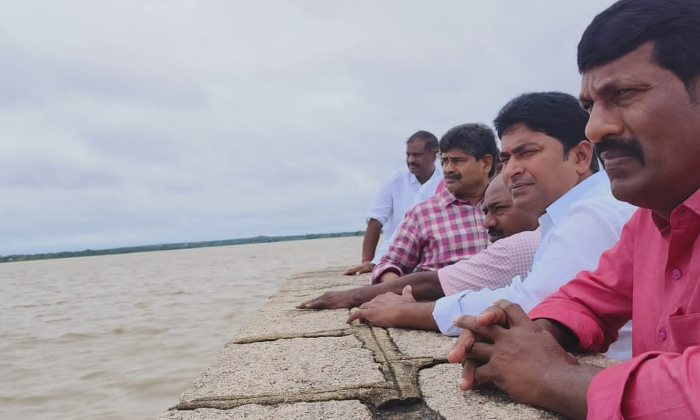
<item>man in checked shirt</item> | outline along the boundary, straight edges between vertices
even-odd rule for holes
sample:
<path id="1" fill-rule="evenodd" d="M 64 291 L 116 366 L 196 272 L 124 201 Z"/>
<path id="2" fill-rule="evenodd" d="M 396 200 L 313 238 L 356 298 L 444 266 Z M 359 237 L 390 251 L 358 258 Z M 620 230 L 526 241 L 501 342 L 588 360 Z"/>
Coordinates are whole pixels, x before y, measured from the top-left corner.
<path id="1" fill-rule="evenodd" d="M 433 271 L 476 254 L 488 246 L 488 233 L 483 227 L 484 215 L 480 207 L 491 176 L 495 174 L 495 161 L 499 153 L 493 131 L 487 126 L 480 124 L 465 124 L 450 129 L 439 141 L 440 156 L 445 180 L 445 189 L 426 201 L 412 208 L 407 214 L 390 249 L 375 268 L 372 275 L 373 282 L 382 282 L 417 271 Z"/>

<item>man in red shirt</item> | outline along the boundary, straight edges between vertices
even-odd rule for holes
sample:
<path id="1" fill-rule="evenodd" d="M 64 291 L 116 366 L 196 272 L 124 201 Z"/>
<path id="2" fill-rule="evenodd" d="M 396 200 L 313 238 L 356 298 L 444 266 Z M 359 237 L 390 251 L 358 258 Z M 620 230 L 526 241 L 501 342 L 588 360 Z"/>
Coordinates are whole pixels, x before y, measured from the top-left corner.
<path id="1" fill-rule="evenodd" d="M 518 305 L 501 300 L 478 317 L 462 316 L 454 323 L 465 330 L 447 359 L 465 364 L 460 388 L 469 389 L 491 381 L 516 400 L 550 409 L 573 419 L 700 419 L 700 174 L 700 4 L 700 0 L 621 0 L 596 17 L 586 30 L 578 47 L 578 65 L 583 77 L 580 103 L 591 115 L 585 134 L 595 145 L 608 173 L 614 196 L 641 208 L 624 228 L 619 244 L 604 254 L 596 272 L 584 272 L 532 310 L 528 317 Z M 633 359 L 606 369 L 580 365 L 566 350 L 604 352 L 617 337 L 618 329 L 631 318 L 634 324 Z"/>

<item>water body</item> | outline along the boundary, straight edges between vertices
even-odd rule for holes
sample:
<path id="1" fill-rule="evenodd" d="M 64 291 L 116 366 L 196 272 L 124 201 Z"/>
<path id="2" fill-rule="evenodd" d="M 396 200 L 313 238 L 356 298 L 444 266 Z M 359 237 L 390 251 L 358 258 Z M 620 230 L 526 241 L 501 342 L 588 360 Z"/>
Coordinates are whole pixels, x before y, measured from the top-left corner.
<path id="1" fill-rule="evenodd" d="M 213 360 L 224 345 L 290 274 L 352 263 L 359 259 L 362 237 L 343 238 L 261 244 L 0 264 L 0 420 L 61 419 L 120 420 L 151 419 L 177 402 L 177 397 Z"/>

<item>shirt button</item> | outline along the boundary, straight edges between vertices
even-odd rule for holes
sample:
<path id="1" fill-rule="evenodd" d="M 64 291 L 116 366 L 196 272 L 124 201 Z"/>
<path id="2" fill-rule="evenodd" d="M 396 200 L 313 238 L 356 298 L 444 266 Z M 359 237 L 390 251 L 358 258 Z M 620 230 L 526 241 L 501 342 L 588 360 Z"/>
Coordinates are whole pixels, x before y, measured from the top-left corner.
<path id="1" fill-rule="evenodd" d="M 667 337 L 665 330 L 660 330 L 658 334 L 658 338 L 662 341 L 665 341 Z"/>
<path id="2" fill-rule="evenodd" d="M 681 279 L 682 275 L 681 271 L 677 269 L 674 269 L 672 272 L 672 277 L 676 280 L 677 280 Z"/>

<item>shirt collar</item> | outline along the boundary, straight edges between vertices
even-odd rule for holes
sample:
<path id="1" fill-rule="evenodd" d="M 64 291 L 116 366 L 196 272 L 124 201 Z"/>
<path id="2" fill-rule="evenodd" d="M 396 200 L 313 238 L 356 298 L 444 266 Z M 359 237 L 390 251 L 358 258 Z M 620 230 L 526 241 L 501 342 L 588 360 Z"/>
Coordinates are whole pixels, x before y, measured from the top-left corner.
<path id="1" fill-rule="evenodd" d="M 693 212 L 696 216 L 700 216 L 700 190 L 698 190 L 693 194 L 674 210 L 671 214 L 671 221 L 675 218 L 677 214 L 681 213 L 685 213 L 686 210 Z M 669 227 L 670 225 L 669 221 L 666 220 L 660 216 L 653 212 L 652 213 L 652 219 L 656 226 L 660 231 L 665 229 Z"/>
<path id="2" fill-rule="evenodd" d="M 581 199 L 600 188 L 605 188 L 610 189 L 610 181 L 605 171 L 599 171 L 581 182 L 575 186 L 546 208 L 546 212 L 538 219 L 541 226 L 544 232 L 559 222 L 573 205 Z"/>
<path id="3" fill-rule="evenodd" d="M 441 207 L 446 208 L 451 205 L 456 203 L 479 208 L 483 202 L 483 198 L 476 206 L 468 202 L 457 199 L 446 187 L 441 191 L 437 192 L 435 196 L 437 199 Z"/>

